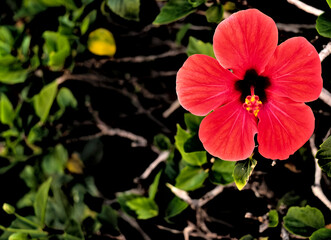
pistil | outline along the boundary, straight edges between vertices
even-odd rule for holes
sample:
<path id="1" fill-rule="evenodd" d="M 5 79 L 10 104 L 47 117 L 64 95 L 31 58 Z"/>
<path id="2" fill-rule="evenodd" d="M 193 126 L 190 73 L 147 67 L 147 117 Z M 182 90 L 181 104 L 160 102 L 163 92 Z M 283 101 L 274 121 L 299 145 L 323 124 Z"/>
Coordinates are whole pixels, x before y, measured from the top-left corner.
<path id="1" fill-rule="evenodd" d="M 254 92 L 254 87 L 252 86 L 250 87 L 251 93 L 251 95 L 248 95 L 245 99 L 245 103 L 243 103 L 243 107 L 249 112 L 253 114 L 254 114 L 255 117 L 257 117 L 258 113 L 260 110 L 262 106 L 262 102 L 260 100 L 259 96 L 255 95 Z"/>

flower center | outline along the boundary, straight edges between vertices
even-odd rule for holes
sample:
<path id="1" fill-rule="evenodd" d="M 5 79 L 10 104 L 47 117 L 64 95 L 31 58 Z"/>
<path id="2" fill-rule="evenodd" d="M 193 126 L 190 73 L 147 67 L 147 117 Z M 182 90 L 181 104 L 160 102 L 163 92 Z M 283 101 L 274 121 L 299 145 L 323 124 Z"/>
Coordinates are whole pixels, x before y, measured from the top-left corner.
<path id="1" fill-rule="evenodd" d="M 235 89 L 240 92 L 241 92 L 241 102 L 244 103 L 246 102 L 246 98 L 249 96 L 253 97 L 253 95 L 258 96 L 261 102 L 267 102 L 265 90 L 266 89 L 270 86 L 270 82 L 268 77 L 260 76 L 257 73 L 254 69 L 249 69 L 251 70 L 247 70 L 245 74 L 244 79 L 240 80 L 238 80 L 235 84 Z"/>
<path id="2" fill-rule="evenodd" d="M 253 114 L 254 114 L 255 117 L 257 117 L 257 115 L 260 110 L 262 106 L 262 102 L 258 99 L 261 99 L 256 95 L 250 95 L 246 97 L 245 102 L 244 104 L 243 102 L 243 107 L 249 112 Z"/>

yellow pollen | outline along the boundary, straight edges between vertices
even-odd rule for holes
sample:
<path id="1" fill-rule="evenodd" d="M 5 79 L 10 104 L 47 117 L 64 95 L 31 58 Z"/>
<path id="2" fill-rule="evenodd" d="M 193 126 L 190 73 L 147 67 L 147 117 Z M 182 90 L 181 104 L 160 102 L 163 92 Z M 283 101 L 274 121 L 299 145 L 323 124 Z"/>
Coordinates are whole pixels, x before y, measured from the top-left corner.
<path id="1" fill-rule="evenodd" d="M 257 117 L 258 113 L 260 110 L 262 106 L 262 102 L 260 101 L 258 96 L 256 95 L 250 95 L 246 97 L 245 102 L 243 105 L 244 108 L 249 112 L 253 114 L 254 114 L 255 117 Z"/>

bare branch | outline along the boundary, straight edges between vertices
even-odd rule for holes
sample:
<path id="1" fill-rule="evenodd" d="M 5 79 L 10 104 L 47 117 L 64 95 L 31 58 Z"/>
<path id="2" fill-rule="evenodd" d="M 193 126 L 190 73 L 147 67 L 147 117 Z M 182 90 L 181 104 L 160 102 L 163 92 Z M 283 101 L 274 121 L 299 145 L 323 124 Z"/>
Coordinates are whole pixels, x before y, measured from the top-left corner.
<path id="1" fill-rule="evenodd" d="M 316 16 L 318 16 L 325 12 L 321 10 L 313 7 L 305 3 L 298 0 L 287 0 L 289 3 L 294 5 L 308 13 L 312 14 Z"/>
<path id="2" fill-rule="evenodd" d="M 329 42 L 319 54 L 320 61 L 322 62 L 325 58 L 331 54 L 331 42 Z"/>
<path id="3" fill-rule="evenodd" d="M 99 117 L 97 112 L 93 110 L 91 105 L 90 103 L 86 103 L 86 107 L 87 106 L 89 111 L 92 115 L 93 116 L 97 126 L 100 130 L 101 132 L 97 135 L 102 136 L 102 135 L 115 136 L 119 136 L 133 141 L 131 145 L 133 146 L 131 147 L 143 147 L 147 146 L 147 140 L 144 138 L 140 136 L 134 134 L 125 130 L 124 130 L 117 128 L 112 128 L 102 121 Z"/>
<path id="4" fill-rule="evenodd" d="M 120 211 L 118 211 L 119 216 L 124 220 L 127 222 L 140 233 L 144 240 L 152 240 L 142 229 L 139 225 L 135 219 L 130 217 L 124 213 Z"/>
<path id="5" fill-rule="evenodd" d="M 134 180 L 134 182 L 139 182 L 139 180 L 143 179 L 147 179 L 148 177 L 155 168 L 162 162 L 166 161 L 168 158 L 170 154 L 170 151 L 164 151 L 159 154 L 159 155 L 149 166 L 140 177 Z"/>
<path id="6" fill-rule="evenodd" d="M 170 107 L 165 111 L 164 111 L 162 115 L 164 118 L 168 118 L 172 113 L 180 107 L 180 104 L 178 100 L 176 100 L 176 101 L 172 103 Z"/>
<path id="7" fill-rule="evenodd" d="M 331 93 L 327 90 L 324 88 L 323 88 L 321 93 L 319 97 L 319 99 L 320 99 L 325 102 L 325 103 L 331 107 Z"/>
<path id="8" fill-rule="evenodd" d="M 322 190 L 320 183 L 322 177 L 322 173 L 321 169 L 318 164 L 316 157 L 315 160 L 315 178 L 314 185 L 312 185 L 312 191 L 314 195 L 318 198 L 331 210 L 331 203 L 325 195 Z M 311 149 L 313 156 L 315 156 L 317 152 L 317 149 L 315 145 L 315 136 L 313 135 L 309 140 Z"/>

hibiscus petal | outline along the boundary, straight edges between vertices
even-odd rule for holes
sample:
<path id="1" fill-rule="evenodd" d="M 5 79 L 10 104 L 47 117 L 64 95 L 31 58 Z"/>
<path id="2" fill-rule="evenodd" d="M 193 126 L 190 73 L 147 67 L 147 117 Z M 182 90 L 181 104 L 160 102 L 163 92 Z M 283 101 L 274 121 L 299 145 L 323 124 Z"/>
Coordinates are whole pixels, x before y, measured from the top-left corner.
<path id="1" fill-rule="evenodd" d="M 269 17 L 255 9 L 249 9 L 232 14 L 229 18 L 221 22 L 216 29 L 213 41 L 214 50 L 216 58 L 224 68 L 232 69 L 235 74 L 242 79 L 244 77 L 246 70 L 253 69 L 259 74 L 263 71 L 265 66 L 273 54 L 277 46 L 278 40 L 278 31 L 275 22 Z"/>
<path id="2" fill-rule="evenodd" d="M 306 143 L 311 136 L 314 130 L 315 122 L 314 116 L 312 110 L 306 104 L 295 102 L 287 98 L 272 96 L 273 99 L 264 104 L 258 115 L 259 120 L 258 127 L 258 134 L 257 138 L 259 145 L 259 151 L 262 156 L 271 159 L 278 159 L 282 160 L 287 159 L 290 155 L 294 153 L 305 143 Z"/>
<path id="3" fill-rule="evenodd" d="M 257 132 L 257 124 L 256 119 L 253 114 L 251 114 L 243 108 L 241 101 L 232 101 L 211 113 L 202 120 L 199 131 L 199 137 L 205 148 L 211 155 L 218 157 L 224 160 L 230 160 L 234 161 L 243 160 L 249 157 L 252 153 L 255 147 L 254 136 Z"/>
<path id="4" fill-rule="evenodd" d="M 187 110 L 196 115 L 203 116 L 234 98 L 239 98 L 240 93 L 234 89 L 234 82 L 237 78 L 229 71 L 220 66 L 216 59 L 205 55 L 196 54 L 189 57 L 177 74 L 176 89 L 180 104 Z"/>
<path id="5" fill-rule="evenodd" d="M 311 45 L 304 37 L 295 37 L 290 39 L 289 39 L 278 46 L 273 56 L 270 60 L 263 75 L 269 77 L 271 85 L 267 90 L 281 96 L 288 97 L 295 101 L 302 102 L 312 101 L 317 99 L 321 92 L 323 84 L 321 76 L 321 65 L 319 56 L 313 45 Z"/>

